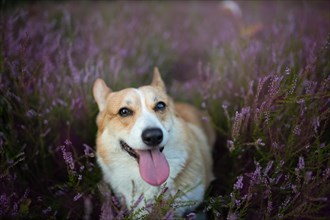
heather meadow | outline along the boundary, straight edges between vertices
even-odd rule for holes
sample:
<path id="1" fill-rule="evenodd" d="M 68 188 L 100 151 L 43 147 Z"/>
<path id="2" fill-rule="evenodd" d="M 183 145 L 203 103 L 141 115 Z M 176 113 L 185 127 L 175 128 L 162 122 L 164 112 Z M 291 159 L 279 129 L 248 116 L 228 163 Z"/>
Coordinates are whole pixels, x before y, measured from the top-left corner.
<path id="1" fill-rule="evenodd" d="M 187 213 L 182 219 L 196 219 L 201 217 L 211 219 L 327 219 L 330 215 L 330 31 L 330 4 L 326 1 L 236 1 L 241 10 L 229 10 L 224 3 L 215 1 L 205 2 L 88 2 L 37 2 L 33 3 L 1 1 L 0 70 L 0 219 L 135 219 L 144 212 L 143 219 L 179 219 L 173 214 L 176 208 L 192 204 L 178 202 L 175 195 L 171 198 L 166 197 L 166 186 L 153 204 L 147 204 L 143 210 L 133 207 L 123 207 L 108 187 L 102 183 L 102 175 L 95 158 L 96 115 L 98 110 L 92 96 L 92 86 L 96 78 L 102 77 L 113 90 L 150 83 L 153 67 L 158 66 L 168 87 L 168 93 L 177 100 L 189 102 L 209 112 L 210 117 L 204 119 L 213 125 L 217 132 L 217 140 L 213 151 L 215 179 L 208 190 L 203 204 L 196 210 Z M 143 202 L 143 194 L 135 204 Z"/>

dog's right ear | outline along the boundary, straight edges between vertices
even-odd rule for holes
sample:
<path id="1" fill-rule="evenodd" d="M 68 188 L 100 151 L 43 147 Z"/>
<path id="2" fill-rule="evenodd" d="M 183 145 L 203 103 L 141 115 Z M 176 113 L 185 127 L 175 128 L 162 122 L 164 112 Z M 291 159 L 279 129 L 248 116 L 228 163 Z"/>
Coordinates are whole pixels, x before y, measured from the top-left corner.
<path id="1" fill-rule="evenodd" d="M 166 91 L 166 88 L 164 83 L 162 79 L 159 71 L 157 67 L 155 67 L 154 70 L 153 77 L 151 85 L 157 87 L 161 88 L 162 90 Z"/>
<path id="2" fill-rule="evenodd" d="M 106 105 L 106 99 L 107 95 L 111 92 L 111 89 L 107 87 L 106 83 L 101 79 L 99 77 L 95 82 L 93 88 L 93 95 L 96 102 L 98 106 L 99 110 L 99 111 L 103 111 L 105 109 Z"/>

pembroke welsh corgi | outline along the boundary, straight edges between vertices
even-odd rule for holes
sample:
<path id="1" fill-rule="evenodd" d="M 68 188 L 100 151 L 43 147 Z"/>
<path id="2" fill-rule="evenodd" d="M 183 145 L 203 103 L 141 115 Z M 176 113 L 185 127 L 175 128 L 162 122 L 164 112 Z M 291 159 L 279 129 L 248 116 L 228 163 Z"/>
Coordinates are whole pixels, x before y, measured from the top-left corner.
<path id="1" fill-rule="evenodd" d="M 96 142 L 97 161 L 101 168 L 105 182 L 109 184 L 114 192 L 129 208 L 143 194 L 144 201 L 152 201 L 160 192 L 165 183 L 169 191 L 173 196 L 179 189 L 182 193 L 180 201 L 195 201 L 197 206 L 203 199 L 205 190 L 213 179 L 212 166 L 212 149 L 215 139 L 215 133 L 210 123 L 203 119 L 206 115 L 191 105 L 180 103 L 176 103 L 167 95 L 165 86 L 157 68 L 155 68 L 151 85 L 135 88 L 128 88 L 114 92 L 108 87 L 102 79 L 96 79 L 93 88 L 93 94 L 99 109 L 99 113 L 96 120 L 98 128 Z M 175 212 L 181 215 L 186 210 L 180 209 Z"/>

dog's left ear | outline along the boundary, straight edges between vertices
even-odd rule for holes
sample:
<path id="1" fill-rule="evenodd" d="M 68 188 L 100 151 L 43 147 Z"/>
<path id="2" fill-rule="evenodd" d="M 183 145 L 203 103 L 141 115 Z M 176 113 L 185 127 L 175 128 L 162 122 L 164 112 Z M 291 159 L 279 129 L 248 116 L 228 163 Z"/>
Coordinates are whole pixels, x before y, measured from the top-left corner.
<path id="1" fill-rule="evenodd" d="M 162 79 L 158 69 L 156 66 L 154 69 L 152 82 L 151 85 L 157 87 L 158 87 L 165 91 L 166 90 L 165 85 Z"/>
<path id="2" fill-rule="evenodd" d="M 106 83 L 101 79 L 99 77 L 95 82 L 93 88 L 93 95 L 96 102 L 98 106 L 100 111 L 103 111 L 106 107 L 106 99 L 108 94 L 111 93 L 111 89 L 107 87 Z"/>

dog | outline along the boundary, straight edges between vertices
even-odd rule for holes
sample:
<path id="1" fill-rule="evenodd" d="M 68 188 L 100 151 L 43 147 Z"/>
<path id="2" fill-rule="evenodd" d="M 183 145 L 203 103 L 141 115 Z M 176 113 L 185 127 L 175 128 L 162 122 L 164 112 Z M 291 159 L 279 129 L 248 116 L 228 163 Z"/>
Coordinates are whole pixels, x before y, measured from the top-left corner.
<path id="1" fill-rule="evenodd" d="M 175 103 L 167 94 L 165 86 L 157 67 L 155 67 L 151 84 L 137 88 L 128 88 L 114 92 L 108 87 L 102 79 L 96 79 L 93 88 L 93 96 L 98 106 L 99 112 L 96 121 L 98 129 L 96 140 L 96 147 L 97 161 L 103 173 L 104 181 L 109 184 L 116 195 L 129 207 L 143 194 L 144 201 L 152 201 L 160 192 L 165 184 L 172 196 L 180 190 L 182 194 L 179 199 L 183 201 L 196 201 L 196 206 L 203 201 L 205 190 L 214 177 L 212 171 L 212 149 L 215 139 L 215 132 L 209 122 L 203 119 L 208 116 L 189 104 L 181 103 Z M 182 215 L 185 210 L 181 208 L 175 212 Z"/>

